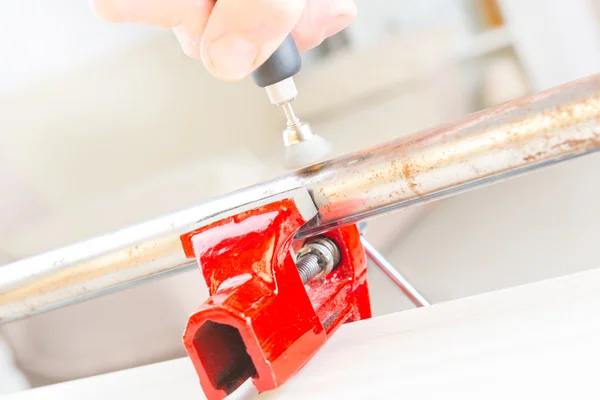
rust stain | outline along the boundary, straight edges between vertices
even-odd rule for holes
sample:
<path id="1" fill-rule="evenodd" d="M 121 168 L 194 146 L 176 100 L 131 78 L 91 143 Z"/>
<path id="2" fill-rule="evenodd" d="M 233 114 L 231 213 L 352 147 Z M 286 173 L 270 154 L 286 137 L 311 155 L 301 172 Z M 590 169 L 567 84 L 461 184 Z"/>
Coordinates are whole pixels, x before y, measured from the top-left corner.
<path id="1" fill-rule="evenodd" d="M 537 160 L 542 157 L 545 153 L 543 152 L 537 152 L 537 153 L 526 156 L 523 160 L 527 162 L 532 162 Z"/>
<path id="2" fill-rule="evenodd" d="M 564 142 L 556 145 L 551 148 L 556 149 L 568 147 L 574 150 L 581 150 L 592 147 L 600 147 L 600 134 L 595 133 L 593 137 L 585 139 L 571 139 Z"/>
<path id="3" fill-rule="evenodd" d="M 593 137 L 584 139 L 571 139 L 555 145 L 548 151 L 544 152 L 542 151 L 526 156 L 523 160 L 527 162 L 531 162 L 536 161 L 541 159 L 548 154 L 552 150 L 557 150 L 568 149 L 576 151 L 592 148 L 593 147 L 600 148 L 600 133 L 595 133 Z"/>
<path id="4" fill-rule="evenodd" d="M 172 248 L 180 249 L 181 243 L 178 238 L 170 238 L 144 243 L 90 260 L 78 262 L 68 267 L 63 267 L 64 259 L 56 260 L 53 265 L 61 270 L 35 282 L 5 293 L 0 293 L 0 303 L 6 303 L 14 301 L 20 301 L 24 298 L 42 295 L 64 288 L 70 293 L 74 290 L 71 286 L 97 279 L 105 278 L 118 271 L 132 270 L 146 262 L 152 261 L 163 254 L 173 252 Z"/>
<path id="5" fill-rule="evenodd" d="M 422 200 L 424 200 L 423 194 L 418 190 L 418 186 L 415 181 L 415 179 L 419 173 L 415 168 L 414 164 L 408 162 L 403 165 L 402 170 L 403 175 L 410 189 L 414 193 Z"/>
<path id="6" fill-rule="evenodd" d="M 457 163 L 471 168 L 479 177 L 486 173 L 470 163 L 473 156 L 481 152 L 481 147 L 469 144 L 451 151 L 445 151 L 454 140 L 459 144 L 464 136 L 460 134 L 462 129 L 469 129 L 469 134 L 472 139 L 491 151 L 508 151 L 514 149 L 519 149 L 523 162 L 531 163 L 551 156 L 559 146 L 562 151 L 576 151 L 582 147 L 600 147 L 599 139 L 570 140 L 551 148 L 556 142 L 556 132 L 565 129 L 587 130 L 581 124 L 596 120 L 600 123 L 598 112 L 600 105 L 600 95 L 595 95 L 585 99 L 574 98 L 572 103 L 537 111 L 532 115 L 519 116 L 516 120 L 512 118 L 512 112 L 523 106 L 531 108 L 528 112 L 536 111 L 528 103 L 547 96 L 547 94 L 533 96 L 529 100 L 513 102 L 506 106 L 472 115 L 461 122 L 414 134 L 405 136 L 400 139 L 367 149 L 355 154 L 359 162 L 374 156 L 378 157 L 385 156 L 377 162 L 389 163 L 386 168 L 376 167 L 366 171 L 358 170 L 355 174 L 361 177 L 346 183 L 342 181 L 334 187 L 323 190 L 319 189 L 319 194 L 338 200 L 351 198 L 353 194 L 348 195 L 348 190 L 362 190 L 366 196 L 372 188 L 404 180 L 408 190 L 422 200 L 426 193 L 420 182 L 420 175 Z M 537 147 L 529 153 L 522 153 L 523 147 L 533 140 L 545 141 L 542 148 Z M 502 121 L 486 126 L 487 120 L 504 114 Z M 398 195 L 387 193 L 384 197 L 393 199 Z M 440 153 L 433 154 L 436 146 L 439 146 Z M 324 212 L 333 212 L 325 207 Z M 407 195 L 404 191 L 399 197 Z M 347 156 L 346 161 L 352 158 Z"/>

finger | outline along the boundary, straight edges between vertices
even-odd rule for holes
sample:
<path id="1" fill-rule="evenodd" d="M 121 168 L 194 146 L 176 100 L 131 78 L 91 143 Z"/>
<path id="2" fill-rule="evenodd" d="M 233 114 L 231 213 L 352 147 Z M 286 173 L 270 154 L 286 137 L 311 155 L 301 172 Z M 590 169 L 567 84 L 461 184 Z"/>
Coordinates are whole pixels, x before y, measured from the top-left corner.
<path id="1" fill-rule="evenodd" d="M 214 6 L 214 0 L 201 0 L 196 2 L 197 4 L 194 10 L 191 10 L 183 19 L 181 24 L 180 24 L 172 29 L 183 50 L 186 55 L 196 60 L 201 60 L 201 43 L 209 18 Z"/>
<path id="2" fill-rule="evenodd" d="M 166 0 L 91 0 L 91 7 L 99 18 L 112 22 L 130 22 L 170 29 L 180 24 L 183 20 L 186 11 L 192 11 L 189 9 L 199 2 L 194 1 L 176 0 L 172 1 Z"/>
<path id="3" fill-rule="evenodd" d="M 167 29 L 172 29 L 180 43 L 184 52 L 192 58 L 200 59 L 200 42 L 214 3 L 213 0 L 90 0 L 91 8 L 99 18 L 111 22 L 126 22 L 137 23 Z"/>
<path id="4" fill-rule="evenodd" d="M 219 0 L 215 5 L 208 22 L 201 45 L 201 58 L 208 70 L 216 77 L 227 80 L 237 80 L 242 79 L 263 63 L 277 48 L 289 33 L 300 17 L 304 8 L 306 0 L 252 0 Z"/>
<path id="5" fill-rule="evenodd" d="M 353 22 L 356 16 L 357 11 L 356 6 L 353 0 L 307 0 L 304 11 L 293 31 L 293 36 L 300 51 L 306 51 L 315 47 L 321 43 L 327 38 L 341 31 Z"/>

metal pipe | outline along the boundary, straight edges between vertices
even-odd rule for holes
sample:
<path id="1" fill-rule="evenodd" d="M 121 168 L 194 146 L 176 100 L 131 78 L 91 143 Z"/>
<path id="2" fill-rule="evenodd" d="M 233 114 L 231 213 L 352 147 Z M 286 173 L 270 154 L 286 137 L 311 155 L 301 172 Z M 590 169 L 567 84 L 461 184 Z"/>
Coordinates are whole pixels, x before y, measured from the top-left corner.
<path id="1" fill-rule="evenodd" d="M 385 273 L 400 289 L 413 304 L 417 307 L 422 307 L 431 305 L 421 293 L 391 264 L 387 261 L 383 255 L 378 251 L 363 237 L 361 237 L 361 242 L 365 250 L 367 257 Z"/>
<path id="2" fill-rule="evenodd" d="M 445 197 L 537 168 L 595 151 L 600 147 L 600 74 L 471 115 L 462 122 L 400 138 L 388 143 L 311 167 L 272 181 L 238 191 L 186 210 L 111 233 L 77 244 L 0 267 L 0 323 L 102 294 L 165 273 L 177 272 L 191 264 L 182 251 L 179 236 L 193 229 L 208 218 L 220 215 L 234 208 L 250 204 L 293 189 L 306 188 L 320 213 L 300 230 L 299 237 L 306 237 L 397 209 Z"/>

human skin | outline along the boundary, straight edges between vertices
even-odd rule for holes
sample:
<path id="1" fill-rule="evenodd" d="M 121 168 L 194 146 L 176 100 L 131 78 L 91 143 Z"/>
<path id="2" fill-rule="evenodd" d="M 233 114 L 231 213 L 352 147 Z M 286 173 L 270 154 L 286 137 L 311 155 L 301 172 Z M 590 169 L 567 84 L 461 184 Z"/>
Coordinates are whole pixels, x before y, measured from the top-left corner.
<path id="1" fill-rule="evenodd" d="M 222 80 L 235 81 L 243 79 L 264 62 L 277 48 L 287 35 L 291 32 L 300 51 L 306 51 L 318 45 L 325 39 L 337 33 L 349 25 L 356 17 L 356 7 L 353 0 L 221 0 L 217 2 L 213 0 L 91 0 L 91 6 L 98 17 L 109 22 L 122 23 L 135 23 L 173 30 L 185 54 L 193 59 L 201 61 L 211 74 Z"/>

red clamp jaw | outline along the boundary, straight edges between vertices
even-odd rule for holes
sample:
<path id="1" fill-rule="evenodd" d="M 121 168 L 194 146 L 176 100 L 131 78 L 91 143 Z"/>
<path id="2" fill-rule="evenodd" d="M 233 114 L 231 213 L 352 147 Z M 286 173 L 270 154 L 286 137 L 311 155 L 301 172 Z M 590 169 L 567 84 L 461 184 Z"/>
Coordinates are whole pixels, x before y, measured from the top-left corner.
<path id="1" fill-rule="evenodd" d="M 182 236 L 182 242 L 187 255 L 196 258 L 209 289 L 210 298 L 190 316 L 183 338 L 185 348 L 194 365 L 204 391 L 209 400 L 225 398 L 250 377 L 259 393 L 279 387 L 305 364 L 326 341 L 328 337 L 343 323 L 371 317 L 365 254 L 357 228 L 353 225 L 323 234 L 334 242 L 340 250 L 339 262 L 334 270 L 325 276 L 303 284 L 292 253 L 303 247 L 305 241 L 293 241 L 295 234 L 306 221 L 293 199 L 287 198 L 222 219 Z"/>

